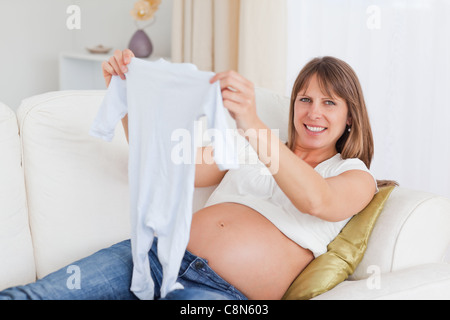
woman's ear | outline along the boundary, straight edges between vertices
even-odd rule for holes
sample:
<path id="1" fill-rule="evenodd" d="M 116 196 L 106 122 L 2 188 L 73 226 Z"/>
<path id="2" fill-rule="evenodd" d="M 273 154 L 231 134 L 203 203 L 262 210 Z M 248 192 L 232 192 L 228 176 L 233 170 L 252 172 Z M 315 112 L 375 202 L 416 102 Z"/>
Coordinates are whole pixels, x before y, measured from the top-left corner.
<path id="1" fill-rule="evenodd" d="M 351 127 L 352 125 L 352 120 L 351 116 L 348 116 L 347 121 L 347 126 Z"/>

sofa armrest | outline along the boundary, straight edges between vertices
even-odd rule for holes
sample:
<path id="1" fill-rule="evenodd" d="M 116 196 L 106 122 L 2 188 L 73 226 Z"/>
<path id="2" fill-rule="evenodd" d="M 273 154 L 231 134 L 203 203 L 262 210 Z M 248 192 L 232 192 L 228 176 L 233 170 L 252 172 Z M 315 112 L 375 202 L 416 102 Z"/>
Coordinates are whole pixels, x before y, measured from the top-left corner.
<path id="1" fill-rule="evenodd" d="M 371 275 L 369 271 L 372 266 L 379 267 L 382 273 L 387 273 L 422 264 L 443 262 L 450 240 L 450 199 L 420 191 L 416 191 L 398 187 L 393 191 L 384 208 L 375 226 L 368 243 L 366 252 L 361 262 L 349 280 L 355 280 L 364 279 Z"/>
<path id="2" fill-rule="evenodd" d="M 442 263 L 436 263 L 417 266 L 392 272 L 379 274 L 374 273 L 367 279 L 353 281 L 349 280 L 343 282 L 331 290 L 314 298 L 313 300 L 378 300 L 398 300 L 402 299 L 417 300 L 446 300 L 450 299 L 450 264 Z"/>

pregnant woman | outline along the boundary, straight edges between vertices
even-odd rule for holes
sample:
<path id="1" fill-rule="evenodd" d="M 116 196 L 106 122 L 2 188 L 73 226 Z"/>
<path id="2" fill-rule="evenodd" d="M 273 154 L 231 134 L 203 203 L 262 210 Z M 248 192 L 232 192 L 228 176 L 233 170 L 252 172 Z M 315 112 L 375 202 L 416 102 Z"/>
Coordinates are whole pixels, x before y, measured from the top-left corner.
<path id="1" fill-rule="evenodd" d="M 245 163 L 238 169 L 222 173 L 214 163 L 197 161 L 196 187 L 218 186 L 204 208 L 195 213 L 193 217 L 189 243 L 182 264 L 178 280 L 185 288 L 169 293 L 164 299 L 280 299 L 293 281 L 314 258 L 326 252 L 327 245 L 335 238 L 351 217 L 359 212 L 370 202 L 377 190 L 377 182 L 369 170 L 373 154 L 372 134 L 361 86 L 355 73 L 347 63 L 332 57 L 315 58 L 303 68 L 294 85 L 291 98 L 288 128 L 289 136 L 287 143 L 280 141 L 258 117 L 253 84 L 235 71 L 217 73 L 210 82 L 220 81 L 224 106 L 228 110 L 246 139 L 245 156 L 257 159 L 251 163 Z M 68 276 L 65 267 L 32 284 L 8 289 L 0 293 L 0 299 L 137 299 L 130 290 L 132 267 L 130 241 L 124 241 L 74 263 L 81 269 L 81 289 L 69 290 L 66 283 Z M 115 52 L 111 58 L 103 63 L 103 73 L 108 86 L 113 75 L 126 79 L 127 66 L 135 55 L 129 50 Z M 156 298 L 159 298 L 162 273 L 157 257 L 156 240 L 149 254 Z M 198 149 L 198 157 L 211 158 L 212 149 L 207 147 Z M 124 116 L 123 126 L 128 136 L 128 120 Z"/>

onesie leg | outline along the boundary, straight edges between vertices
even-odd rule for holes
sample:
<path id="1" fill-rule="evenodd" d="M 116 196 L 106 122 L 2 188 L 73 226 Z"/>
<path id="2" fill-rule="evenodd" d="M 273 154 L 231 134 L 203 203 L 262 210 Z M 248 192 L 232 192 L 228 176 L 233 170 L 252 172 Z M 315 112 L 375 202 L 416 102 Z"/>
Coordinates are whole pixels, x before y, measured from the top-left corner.
<path id="1" fill-rule="evenodd" d="M 163 272 L 163 276 L 160 290 L 161 292 L 160 296 L 164 298 L 169 292 L 185 288 L 178 282 L 178 278 L 182 261 L 186 251 L 187 241 L 183 239 L 188 237 L 182 234 L 186 230 L 179 230 L 175 233 L 177 237 L 159 236 L 158 240 L 157 253 L 160 264 Z"/>

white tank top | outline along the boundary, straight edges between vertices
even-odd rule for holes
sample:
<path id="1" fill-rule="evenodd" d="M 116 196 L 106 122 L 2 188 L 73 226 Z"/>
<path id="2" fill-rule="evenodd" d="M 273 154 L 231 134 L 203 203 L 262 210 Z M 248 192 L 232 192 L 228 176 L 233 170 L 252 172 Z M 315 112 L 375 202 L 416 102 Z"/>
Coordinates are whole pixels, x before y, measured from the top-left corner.
<path id="1" fill-rule="evenodd" d="M 258 158 L 257 154 L 247 142 L 239 153 L 240 168 L 228 171 L 222 181 L 206 202 L 205 207 L 220 203 L 231 202 L 242 204 L 254 209 L 264 216 L 289 238 L 305 249 L 310 249 L 316 258 L 327 251 L 328 244 L 335 238 L 350 219 L 337 222 L 330 222 L 299 211 L 292 203 L 279 187 L 267 168 Z M 319 164 L 315 169 L 322 177 L 326 178 L 336 176 L 346 171 L 353 170 L 360 170 L 368 172 L 373 176 L 363 162 L 359 159 L 342 159 L 339 153 L 331 158 Z"/>

